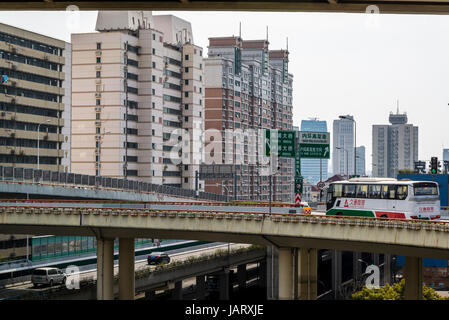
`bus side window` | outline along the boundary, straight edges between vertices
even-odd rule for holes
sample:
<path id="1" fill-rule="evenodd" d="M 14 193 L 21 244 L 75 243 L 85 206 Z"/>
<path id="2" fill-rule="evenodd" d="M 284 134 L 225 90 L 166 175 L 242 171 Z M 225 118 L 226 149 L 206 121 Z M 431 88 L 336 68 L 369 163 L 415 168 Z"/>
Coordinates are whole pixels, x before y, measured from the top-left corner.
<path id="1" fill-rule="evenodd" d="M 388 199 L 396 199 L 396 187 L 398 186 L 394 185 L 389 185 L 388 187 L 388 191 L 389 195 Z"/>
<path id="2" fill-rule="evenodd" d="M 356 185 L 353 185 L 347 184 L 345 185 L 344 186 L 343 195 L 341 196 L 346 197 L 355 197 L 356 193 L 355 194 L 356 189 Z"/>
<path id="3" fill-rule="evenodd" d="M 406 199 L 408 194 L 407 189 L 408 191 L 408 186 L 401 185 L 403 186 L 397 186 L 397 192 L 396 196 L 398 200 L 402 200 Z"/>
<path id="4" fill-rule="evenodd" d="M 376 199 L 380 199 L 381 197 L 381 186 L 379 185 L 369 185 L 369 198 Z"/>
<path id="5" fill-rule="evenodd" d="M 388 185 L 382 185 L 381 188 L 381 198 L 384 199 L 388 199 Z"/>
<path id="6" fill-rule="evenodd" d="M 342 184 L 334 184 L 333 187 L 333 197 L 335 198 L 340 197 L 342 196 L 342 192 L 343 186 Z"/>
<path id="7" fill-rule="evenodd" d="M 356 197 L 359 198 L 365 198 L 367 197 L 368 185 L 357 185 L 356 188 Z"/>

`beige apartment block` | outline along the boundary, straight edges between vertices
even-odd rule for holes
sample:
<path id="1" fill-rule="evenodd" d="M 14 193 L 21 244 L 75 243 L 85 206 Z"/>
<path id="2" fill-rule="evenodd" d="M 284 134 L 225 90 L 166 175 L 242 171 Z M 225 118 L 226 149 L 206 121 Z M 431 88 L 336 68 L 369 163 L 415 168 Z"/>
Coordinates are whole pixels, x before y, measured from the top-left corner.
<path id="1" fill-rule="evenodd" d="M 72 68 L 73 87 L 72 98 L 73 111 L 72 124 L 72 172 L 130 179 L 193 189 L 195 185 L 195 171 L 199 171 L 199 164 L 202 158 L 201 138 L 204 127 L 204 98 L 202 49 L 192 43 L 190 23 L 173 16 L 152 16 L 151 12 L 132 11 L 124 12 L 99 11 L 97 22 L 97 33 L 72 34 L 73 57 Z M 174 41 L 165 34 L 179 34 L 179 41 Z M 199 189 L 204 190 L 204 183 L 199 181 Z"/>
<path id="2" fill-rule="evenodd" d="M 29 31 L 0 23 L 0 75 L 6 75 L 8 79 L 7 83 L 0 85 L 0 164 L 6 166 L 33 168 L 56 171 L 70 171 L 70 141 L 71 89 L 71 47 L 69 43 Z"/>

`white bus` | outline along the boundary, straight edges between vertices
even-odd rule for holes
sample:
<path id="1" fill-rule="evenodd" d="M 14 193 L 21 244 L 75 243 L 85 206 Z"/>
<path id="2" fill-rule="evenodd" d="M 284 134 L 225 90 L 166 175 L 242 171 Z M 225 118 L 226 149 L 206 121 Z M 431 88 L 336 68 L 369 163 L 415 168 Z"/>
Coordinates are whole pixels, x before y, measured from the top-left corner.
<path id="1" fill-rule="evenodd" d="M 375 217 L 382 218 L 415 219 L 431 220 L 440 218 L 440 198 L 438 186 L 437 182 L 422 181 L 400 180 L 389 178 L 353 178 L 346 181 L 342 181 L 331 183 L 327 191 L 326 208 L 326 215 L 357 216 Z"/>

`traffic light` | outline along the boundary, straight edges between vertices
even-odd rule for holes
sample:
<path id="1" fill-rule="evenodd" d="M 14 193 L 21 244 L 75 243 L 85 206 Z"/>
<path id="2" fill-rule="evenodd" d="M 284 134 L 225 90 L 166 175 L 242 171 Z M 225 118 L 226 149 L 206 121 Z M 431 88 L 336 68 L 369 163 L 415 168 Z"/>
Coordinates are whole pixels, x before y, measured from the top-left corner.
<path id="1" fill-rule="evenodd" d="M 431 157 L 431 161 L 430 166 L 431 170 L 431 174 L 436 174 L 438 173 L 438 169 L 440 166 L 439 162 L 437 157 Z"/>

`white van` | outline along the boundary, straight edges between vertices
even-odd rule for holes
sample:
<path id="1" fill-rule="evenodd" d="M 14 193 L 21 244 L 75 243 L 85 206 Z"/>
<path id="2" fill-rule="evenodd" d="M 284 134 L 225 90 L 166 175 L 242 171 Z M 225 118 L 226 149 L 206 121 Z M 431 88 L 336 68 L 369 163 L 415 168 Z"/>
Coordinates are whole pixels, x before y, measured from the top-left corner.
<path id="1" fill-rule="evenodd" d="M 34 269 L 32 275 L 31 280 L 34 286 L 35 287 L 36 287 L 40 284 L 44 284 L 52 286 L 54 284 L 60 283 L 61 284 L 65 284 L 66 280 L 66 274 L 61 270 L 57 268 L 45 267 L 43 268 L 38 268 Z"/>

